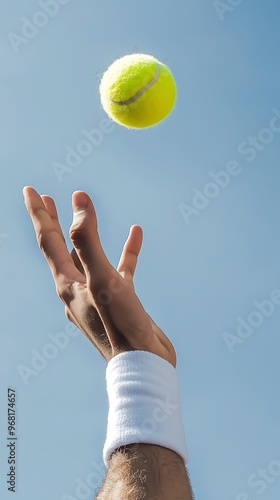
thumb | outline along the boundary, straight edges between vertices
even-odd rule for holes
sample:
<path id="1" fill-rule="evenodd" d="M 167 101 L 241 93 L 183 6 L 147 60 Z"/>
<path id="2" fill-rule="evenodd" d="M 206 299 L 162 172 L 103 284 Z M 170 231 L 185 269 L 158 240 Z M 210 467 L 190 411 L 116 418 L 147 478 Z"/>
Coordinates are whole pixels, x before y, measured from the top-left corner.
<path id="1" fill-rule="evenodd" d="M 104 275 L 104 270 L 108 270 L 108 266 L 111 267 L 111 266 L 102 248 L 97 230 L 97 219 L 95 210 L 92 202 L 88 195 L 83 191 L 75 191 L 72 196 L 73 216 L 73 220 L 69 231 L 69 235 L 78 256 L 82 264 L 88 278 L 99 275 Z"/>

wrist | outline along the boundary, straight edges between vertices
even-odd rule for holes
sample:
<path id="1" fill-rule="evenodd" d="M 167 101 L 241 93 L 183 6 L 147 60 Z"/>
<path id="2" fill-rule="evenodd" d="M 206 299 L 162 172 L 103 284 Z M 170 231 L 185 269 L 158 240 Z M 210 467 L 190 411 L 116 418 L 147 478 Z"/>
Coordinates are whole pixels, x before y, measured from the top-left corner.
<path id="1" fill-rule="evenodd" d="M 188 462 L 188 455 L 181 416 L 181 408 L 178 376 L 174 367 L 161 357 L 146 351 L 129 351 L 115 356 L 107 365 L 106 376 L 109 405 L 107 436 L 103 452 L 104 461 L 107 466 L 110 456 L 119 448 L 138 443 L 155 445 L 170 450 L 182 457 L 183 461 Z"/>

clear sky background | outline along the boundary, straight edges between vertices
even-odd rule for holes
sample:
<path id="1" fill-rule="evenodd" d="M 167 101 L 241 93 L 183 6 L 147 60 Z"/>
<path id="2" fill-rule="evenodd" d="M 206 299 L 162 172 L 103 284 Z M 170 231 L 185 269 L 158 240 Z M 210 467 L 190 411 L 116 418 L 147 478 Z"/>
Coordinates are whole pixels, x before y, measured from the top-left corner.
<path id="1" fill-rule="evenodd" d="M 0 128 L 1 174 L 0 219 L 1 298 L 0 405 L 0 498 L 6 500 L 12 497 L 6 487 L 7 461 L 7 387 L 17 388 L 17 491 L 14 497 L 23 500 L 70 500 L 91 499 L 102 478 L 102 450 L 106 432 L 107 402 L 105 387 L 105 363 L 83 335 L 71 337 L 65 349 L 45 347 L 70 326 L 43 255 L 38 249 L 32 225 L 24 205 L 21 191 L 25 184 L 53 197 L 70 247 L 68 232 L 72 219 L 71 194 L 81 188 L 91 196 L 97 212 L 101 242 L 110 262 L 116 266 L 131 224 L 140 224 L 145 234 L 135 277 L 136 290 L 145 308 L 173 342 L 177 351 L 185 428 L 190 457 L 189 472 L 197 500 L 279 500 L 280 485 L 280 409 L 279 398 L 280 304 L 264 303 L 265 313 L 256 314 L 258 304 L 273 297 L 279 303 L 280 275 L 280 183 L 279 162 L 280 140 L 279 2 L 255 0 L 213 2 L 209 0 L 130 2 L 74 0 L 53 4 L 52 17 L 37 15 L 42 9 L 37 0 L 0 1 Z M 76 150 L 83 137 L 83 130 L 100 129 L 106 116 L 98 98 L 98 83 L 104 69 L 119 56 L 134 52 L 151 53 L 171 67 L 177 81 L 178 99 L 173 113 L 157 127 L 138 132 L 112 124 L 87 156 L 59 177 L 53 169 L 54 161 L 66 165 L 67 146 Z M 35 371 L 34 353 L 54 355 Z M 231 167 L 231 174 L 219 176 L 221 187 L 210 177 Z M 26 19 L 46 26 L 27 30 Z M 23 367 L 32 371 L 26 379 L 21 375 Z M 239 318 L 252 323 L 241 328 Z"/>

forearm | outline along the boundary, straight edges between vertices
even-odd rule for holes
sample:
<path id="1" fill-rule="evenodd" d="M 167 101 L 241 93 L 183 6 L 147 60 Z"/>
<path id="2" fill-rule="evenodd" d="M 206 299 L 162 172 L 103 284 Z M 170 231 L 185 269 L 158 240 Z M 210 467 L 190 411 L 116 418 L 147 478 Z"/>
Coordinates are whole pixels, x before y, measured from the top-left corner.
<path id="1" fill-rule="evenodd" d="M 181 412 L 178 376 L 173 366 L 162 358 L 146 351 L 130 351 L 115 356 L 108 364 L 106 371 L 107 388 L 109 403 L 109 409 L 106 440 L 103 451 L 103 456 L 107 469 L 105 480 L 96 500 L 176 500 L 192 500 L 192 494 L 185 465 L 188 461 L 188 451 L 186 445 Z"/>
<path id="2" fill-rule="evenodd" d="M 118 500 L 122 499 L 131 500 L 193 500 L 193 496 L 186 469 L 185 470 L 184 460 L 175 452 L 166 448 L 156 445 L 138 443 L 125 446 L 117 450 L 112 456 L 109 462 L 105 480 L 99 492 L 96 497 L 96 500 Z"/>

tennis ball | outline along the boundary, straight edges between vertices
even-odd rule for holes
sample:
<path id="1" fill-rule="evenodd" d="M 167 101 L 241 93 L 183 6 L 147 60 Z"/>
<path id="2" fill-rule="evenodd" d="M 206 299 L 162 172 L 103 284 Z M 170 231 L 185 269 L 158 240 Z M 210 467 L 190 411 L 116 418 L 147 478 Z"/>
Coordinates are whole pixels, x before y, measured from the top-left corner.
<path id="1" fill-rule="evenodd" d="M 131 54 L 122 57 L 113 62 L 105 72 L 101 80 L 99 90 L 102 106 L 111 119 L 124 126 L 131 128 L 143 128 L 153 126 L 162 120 L 171 112 L 176 100 L 176 85 L 173 75 L 167 66 L 151 55 L 141 54 Z"/>

